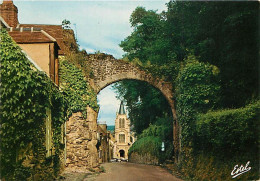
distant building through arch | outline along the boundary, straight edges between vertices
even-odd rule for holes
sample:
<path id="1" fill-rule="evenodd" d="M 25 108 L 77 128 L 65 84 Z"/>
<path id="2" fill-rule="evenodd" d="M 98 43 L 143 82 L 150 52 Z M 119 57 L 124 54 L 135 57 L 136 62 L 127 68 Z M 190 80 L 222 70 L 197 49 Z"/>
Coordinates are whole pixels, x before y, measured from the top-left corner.
<path id="1" fill-rule="evenodd" d="M 116 59 L 111 55 L 101 54 L 97 54 L 89 55 L 89 67 L 91 71 L 91 78 L 88 80 L 90 84 L 98 94 L 101 90 L 109 85 L 122 80 L 136 80 L 143 81 L 148 83 L 159 90 L 164 96 L 168 102 L 172 112 L 173 120 L 173 141 L 175 156 L 175 161 L 178 162 L 179 156 L 180 147 L 179 126 L 177 119 L 173 96 L 173 90 L 172 83 L 165 81 L 162 79 L 153 75 L 137 66 L 123 60 Z"/>
<path id="2" fill-rule="evenodd" d="M 115 140 L 113 156 L 114 158 L 123 159 L 128 159 L 128 151 L 131 146 L 134 142 L 133 136 L 134 138 L 134 136 L 130 129 L 130 121 L 127 117 L 123 102 L 121 101 L 120 107 L 118 112 L 117 113 L 115 121 L 115 136 L 114 134 Z"/>

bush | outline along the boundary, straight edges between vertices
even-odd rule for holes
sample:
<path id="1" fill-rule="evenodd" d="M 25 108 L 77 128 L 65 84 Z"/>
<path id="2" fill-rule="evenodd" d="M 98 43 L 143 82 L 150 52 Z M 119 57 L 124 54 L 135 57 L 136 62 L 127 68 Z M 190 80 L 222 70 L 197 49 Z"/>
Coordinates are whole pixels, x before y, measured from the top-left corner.
<path id="1" fill-rule="evenodd" d="M 172 157 L 173 147 L 172 143 L 170 142 L 166 142 L 165 145 L 165 150 L 163 153 L 161 150 L 162 141 L 159 137 L 151 136 L 147 136 L 139 139 L 131 146 L 128 153 L 128 154 L 130 158 L 132 153 L 136 153 L 141 156 L 149 155 L 159 160 L 159 163 L 163 163 L 166 159 L 170 159 Z"/>
<path id="2" fill-rule="evenodd" d="M 224 110 L 218 111 L 210 112 L 206 114 L 202 114 L 197 117 L 198 120 L 196 124 L 197 138 L 198 148 L 210 152 L 227 157 L 245 152 L 251 152 L 254 156 L 257 152 L 258 139 L 259 129 L 259 115 L 260 101 L 256 102 L 256 103 L 248 105 L 244 108 Z"/>
<path id="3" fill-rule="evenodd" d="M 239 180 L 254 180 L 259 178 L 259 167 L 258 163 L 259 159 L 258 151 L 259 119 L 258 119 L 260 104 L 260 100 L 243 108 L 215 111 L 209 112 L 205 114 L 199 114 L 196 118 L 196 129 L 194 143 L 194 147 L 190 148 L 184 147 L 182 151 L 188 154 L 184 156 L 186 159 L 182 161 L 181 169 L 184 176 L 192 180 L 206 180 L 204 181 L 213 180 L 231 180 L 230 174 L 235 165 L 244 165 L 249 161 L 252 169 L 248 172 L 238 177 Z"/>
<path id="4" fill-rule="evenodd" d="M 158 137 L 148 136 L 149 137 L 144 137 L 140 139 L 139 139 L 130 147 L 129 151 L 129 155 L 131 155 L 132 152 L 136 152 L 141 155 L 148 153 L 152 155 L 157 157 L 159 156 L 159 152 L 161 147 L 161 141 Z"/>
<path id="5" fill-rule="evenodd" d="M 177 113 L 178 119 L 182 129 L 181 134 L 182 141 L 182 145 L 188 145 L 193 142 L 192 139 L 194 137 L 195 125 L 195 118 L 198 113 L 204 113 L 213 108 L 217 105 L 219 98 L 219 91 L 220 87 L 218 83 L 218 68 L 212 65 L 199 62 L 194 56 L 189 56 L 182 66 L 176 81 L 176 93 Z"/>

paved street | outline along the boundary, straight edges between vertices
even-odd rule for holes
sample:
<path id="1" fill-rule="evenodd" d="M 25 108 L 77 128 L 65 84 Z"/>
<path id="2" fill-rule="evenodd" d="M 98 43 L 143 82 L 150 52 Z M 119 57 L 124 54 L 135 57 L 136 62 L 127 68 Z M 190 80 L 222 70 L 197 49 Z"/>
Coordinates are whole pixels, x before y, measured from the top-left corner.
<path id="1" fill-rule="evenodd" d="M 147 165 L 130 163 L 120 163 L 116 162 L 118 163 L 106 163 L 101 165 L 105 168 L 105 173 L 102 173 L 99 175 L 94 179 L 92 180 L 101 181 L 181 181 L 183 180 L 179 179 L 172 175 L 166 170 L 158 166 Z"/>

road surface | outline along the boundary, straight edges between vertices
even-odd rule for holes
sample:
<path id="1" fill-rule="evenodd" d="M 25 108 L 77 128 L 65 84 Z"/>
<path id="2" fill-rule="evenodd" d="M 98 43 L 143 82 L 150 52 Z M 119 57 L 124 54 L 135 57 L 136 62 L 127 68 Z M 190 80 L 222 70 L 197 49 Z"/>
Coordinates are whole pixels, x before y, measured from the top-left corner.
<path id="1" fill-rule="evenodd" d="M 92 180 L 99 181 L 182 181 L 181 179 L 177 178 L 169 173 L 168 171 L 158 166 L 147 165 L 130 163 L 123 162 L 119 163 L 120 162 L 117 162 L 113 163 L 105 163 L 101 165 L 105 168 L 105 173 L 102 173 L 99 175 L 94 179 Z"/>

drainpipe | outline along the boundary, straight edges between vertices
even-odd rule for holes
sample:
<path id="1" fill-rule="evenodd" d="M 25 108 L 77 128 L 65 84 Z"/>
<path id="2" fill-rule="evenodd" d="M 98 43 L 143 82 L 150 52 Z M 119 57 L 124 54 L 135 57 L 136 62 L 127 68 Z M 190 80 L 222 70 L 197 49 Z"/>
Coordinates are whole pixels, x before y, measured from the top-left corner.
<path id="1" fill-rule="evenodd" d="M 64 150 L 65 148 L 64 153 L 64 160 L 65 158 L 64 162 L 66 167 L 66 156 L 67 152 L 67 148 L 66 144 L 67 146 L 66 132 L 66 122 L 65 120 L 64 127 L 64 138 L 65 136 L 64 141 L 65 145 Z"/>

